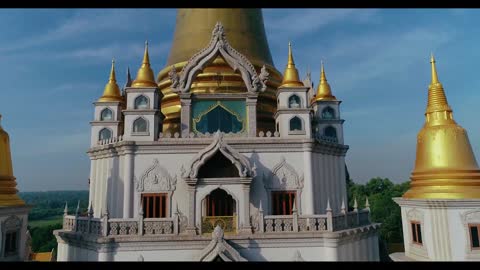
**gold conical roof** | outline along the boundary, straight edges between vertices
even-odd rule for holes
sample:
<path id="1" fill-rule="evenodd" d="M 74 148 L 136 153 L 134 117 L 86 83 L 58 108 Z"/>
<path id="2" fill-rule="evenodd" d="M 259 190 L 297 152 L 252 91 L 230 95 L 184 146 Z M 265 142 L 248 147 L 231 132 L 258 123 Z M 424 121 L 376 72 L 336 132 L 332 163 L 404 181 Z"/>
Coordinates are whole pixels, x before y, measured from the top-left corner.
<path id="1" fill-rule="evenodd" d="M 18 196 L 16 186 L 17 185 L 13 173 L 13 168 L 12 164 L 10 148 L 9 137 L 8 133 L 4 130 L 0 123 L 0 207 L 17 206 L 21 205 L 25 205 L 25 202 Z M 1 122 L 1 114 L 0 116 L 0 120 Z"/>
<path id="2" fill-rule="evenodd" d="M 157 87 L 157 85 L 154 78 L 154 74 L 152 69 L 151 69 L 149 56 L 148 51 L 148 42 L 145 43 L 145 48 L 144 55 L 141 67 L 138 71 L 136 79 L 132 82 L 132 87 L 136 88 L 149 87 Z"/>
<path id="3" fill-rule="evenodd" d="M 447 101 L 443 87 L 438 78 L 434 57 L 431 55 L 432 80 L 428 90 L 428 99 L 425 124 L 417 136 L 417 146 L 415 166 L 411 176 L 411 188 L 402 196 L 406 198 L 437 199 L 457 199 L 480 198 L 480 172 L 468 138 L 467 131 L 457 124 L 453 118 L 453 112 Z"/>
<path id="4" fill-rule="evenodd" d="M 288 60 L 287 65 L 284 72 L 282 83 L 280 87 L 303 87 L 304 85 L 300 80 L 299 76 L 298 71 L 295 66 L 291 45 L 290 41 L 288 45 L 289 46 L 288 51 Z"/>
<path id="5" fill-rule="evenodd" d="M 116 79 L 115 73 L 114 60 L 112 60 L 112 64 L 111 69 L 109 80 L 105 87 L 103 94 L 101 98 L 99 98 L 98 102 L 106 102 L 119 101 L 123 101 L 123 99 L 121 95 L 120 90 L 117 84 Z"/>
<path id="6" fill-rule="evenodd" d="M 323 61 L 322 60 L 321 67 L 321 73 L 320 80 L 319 84 L 317 88 L 317 92 L 314 98 L 314 101 L 331 100 L 336 100 L 336 97 L 332 95 L 331 89 L 329 84 L 326 78 Z"/>
<path id="7" fill-rule="evenodd" d="M 275 129 L 274 113 L 276 112 L 276 91 L 282 80 L 282 74 L 274 67 L 265 31 L 262 10 L 255 8 L 196 8 L 192 9 L 178 9 L 177 13 L 175 30 L 172 44 L 166 65 L 157 75 L 158 86 L 163 95 L 161 102 L 161 110 L 165 117 L 163 124 L 163 132 L 180 132 L 180 97 L 171 90 L 171 82 L 168 75 L 173 65 L 179 74 L 190 58 L 208 46 L 212 38 L 212 32 L 217 22 L 222 24 L 226 39 L 233 49 L 243 55 L 251 62 L 258 74 L 264 65 L 270 75 L 267 84 L 267 89 L 259 94 L 257 104 L 257 131 L 266 131 Z M 191 85 L 189 92 L 196 95 L 225 93 L 245 93 L 247 89 L 240 72 L 232 69 L 219 54 L 211 63 L 207 63 L 205 68 L 195 77 Z"/>

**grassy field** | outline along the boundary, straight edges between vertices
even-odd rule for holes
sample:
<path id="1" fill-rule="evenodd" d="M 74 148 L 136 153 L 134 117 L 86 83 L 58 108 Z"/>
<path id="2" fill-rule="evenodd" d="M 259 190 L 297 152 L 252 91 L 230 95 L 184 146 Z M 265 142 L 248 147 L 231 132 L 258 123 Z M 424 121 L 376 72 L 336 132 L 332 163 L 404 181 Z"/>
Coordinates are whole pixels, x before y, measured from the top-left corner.
<path id="1" fill-rule="evenodd" d="M 63 219 L 63 216 L 61 215 L 57 216 L 54 216 L 39 220 L 29 221 L 29 224 L 31 228 L 45 226 L 57 224 L 61 224 Z"/>

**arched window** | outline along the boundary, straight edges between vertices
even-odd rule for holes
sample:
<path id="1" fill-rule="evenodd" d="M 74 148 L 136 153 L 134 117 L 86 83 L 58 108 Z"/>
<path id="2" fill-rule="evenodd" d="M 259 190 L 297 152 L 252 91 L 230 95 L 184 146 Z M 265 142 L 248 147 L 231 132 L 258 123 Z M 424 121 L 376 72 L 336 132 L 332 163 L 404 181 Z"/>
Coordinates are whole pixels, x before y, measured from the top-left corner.
<path id="1" fill-rule="evenodd" d="M 107 140 L 111 138 L 112 138 L 112 132 L 111 130 L 107 128 L 103 128 L 99 133 L 99 140 Z"/>
<path id="2" fill-rule="evenodd" d="M 100 120 L 102 121 L 106 121 L 113 120 L 113 113 L 110 109 L 106 108 L 101 111 Z"/>
<path id="3" fill-rule="evenodd" d="M 147 121 L 143 118 L 139 118 L 135 120 L 133 124 L 133 131 L 134 133 L 147 132 Z"/>
<path id="4" fill-rule="evenodd" d="M 289 108 L 299 108 L 301 106 L 301 102 L 300 97 L 294 94 L 295 95 L 290 96 L 289 101 Z"/>
<path id="5" fill-rule="evenodd" d="M 295 116 L 290 121 L 290 131 L 299 131 L 303 130 L 302 125 L 302 121 L 299 117 Z"/>
<path id="6" fill-rule="evenodd" d="M 322 110 L 322 118 L 325 119 L 331 119 L 335 118 L 335 112 L 331 107 L 327 107 Z"/>
<path id="7" fill-rule="evenodd" d="M 148 109 L 149 107 L 149 101 L 147 97 L 142 95 L 139 95 L 135 100 L 134 108 L 137 109 Z"/>
<path id="8" fill-rule="evenodd" d="M 334 139 L 337 139 L 337 135 L 336 130 L 334 127 L 330 126 L 328 127 L 326 127 L 324 131 L 324 136 Z"/>

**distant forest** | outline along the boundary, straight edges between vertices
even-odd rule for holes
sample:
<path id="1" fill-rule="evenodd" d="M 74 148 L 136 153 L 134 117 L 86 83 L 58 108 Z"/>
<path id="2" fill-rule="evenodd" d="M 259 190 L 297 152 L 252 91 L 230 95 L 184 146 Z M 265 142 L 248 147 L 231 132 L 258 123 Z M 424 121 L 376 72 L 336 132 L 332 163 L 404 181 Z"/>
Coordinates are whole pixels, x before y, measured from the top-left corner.
<path id="1" fill-rule="evenodd" d="M 47 252 L 57 248 L 57 243 L 52 231 L 54 230 L 62 228 L 62 219 L 66 201 L 68 205 L 68 211 L 71 215 L 76 210 L 79 200 L 80 202 L 80 211 L 85 212 L 88 206 L 88 191 L 49 191 L 45 192 L 20 192 L 19 195 L 26 203 L 33 206 L 29 214 L 29 223 L 28 228 L 32 238 L 32 252 Z"/>
<path id="2" fill-rule="evenodd" d="M 395 184 L 386 178 L 372 178 L 365 184 L 359 184 L 355 183 L 347 176 L 347 180 L 349 211 L 353 210 L 354 199 L 356 198 L 360 209 L 365 207 L 365 198 L 369 199 L 372 221 L 382 223 L 380 231 L 380 256 L 382 261 L 389 261 L 388 254 L 393 252 L 388 248 L 393 244 L 402 244 L 403 242 L 400 208 L 392 199 L 394 197 L 400 197 L 409 189 L 409 182 L 405 182 L 400 184 Z M 20 196 L 29 204 L 35 205 L 29 215 L 29 228 L 32 239 L 32 248 L 33 252 L 47 252 L 57 248 L 57 243 L 52 231 L 62 227 L 62 217 L 64 212 L 65 202 L 67 202 L 69 215 L 75 212 L 78 203 L 80 200 L 80 210 L 83 214 L 87 211 L 88 203 L 88 191 L 49 191 L 47 192 L 21 192 Z"/>

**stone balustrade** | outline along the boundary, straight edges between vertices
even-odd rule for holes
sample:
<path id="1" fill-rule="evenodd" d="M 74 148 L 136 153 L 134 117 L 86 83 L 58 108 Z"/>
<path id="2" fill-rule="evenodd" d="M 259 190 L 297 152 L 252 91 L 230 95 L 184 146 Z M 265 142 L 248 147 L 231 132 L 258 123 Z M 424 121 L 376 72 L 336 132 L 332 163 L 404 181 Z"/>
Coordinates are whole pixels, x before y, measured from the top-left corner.
<path id="1" fill-rule="evenodd" d="M 173 235 L 183 233 L 186 224 L 181 224 L 187 221 L 181 221 L 180 215 L 175 214 L 170 218 L 143 218 L 143 217 L 124 219 L 120 218 L 108 218 L 107 214 L 100 218 L 94 218 L 91 214 L 85 217 L 76 215 L 64 215 L 63 226 L 64 231 L 103 236 Z M 341 213 L 335 215 L 330 211 L 322 215 L 299 215 L 295 209 L 292 215 L 264 215 L 261 210 L 253 224 L 253 234 L 276 233 L 329 232 L 339 231 L 363 226 L 371 224 L 370 219 L 370 213 L 369 209 L 357 210 Z"/>

